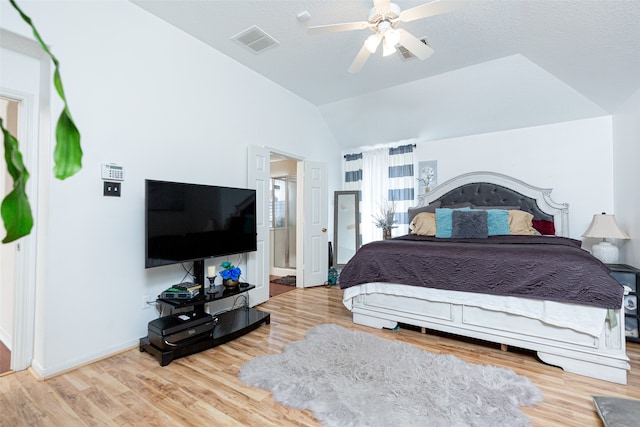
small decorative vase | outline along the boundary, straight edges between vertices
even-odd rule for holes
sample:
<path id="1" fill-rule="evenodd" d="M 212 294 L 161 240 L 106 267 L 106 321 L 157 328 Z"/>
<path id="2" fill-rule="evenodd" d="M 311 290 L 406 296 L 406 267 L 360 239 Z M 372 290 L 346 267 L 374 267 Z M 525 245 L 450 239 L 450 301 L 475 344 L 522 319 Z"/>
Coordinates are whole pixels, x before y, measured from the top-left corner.
<path id="1" fill-rule="evenodd" d="M 235 287 L 239 285 L 239 281 L 238 280 L 228 279 L 223 279 L 223 285 L 226 287 Z"/>
<path id="2" fill-rule="evenodd" d="M 383 228 L 383 238 L 384 240 L 388 240 L 391 239 L 391 229 L 389 229 Z"/>

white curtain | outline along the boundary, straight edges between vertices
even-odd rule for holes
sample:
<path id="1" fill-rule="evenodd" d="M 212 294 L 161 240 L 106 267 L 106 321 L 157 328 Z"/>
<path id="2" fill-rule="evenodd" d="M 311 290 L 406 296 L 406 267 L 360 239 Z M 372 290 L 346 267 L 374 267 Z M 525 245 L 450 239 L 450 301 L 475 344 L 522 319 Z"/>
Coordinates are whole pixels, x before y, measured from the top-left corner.
<path id="1" fill-rule="evenodd" d="M 395 227 L 392 231 L 392 237 L 408 234 L 408 223 L 407 209 L 414 205 L 414 169 L 413 146 L 407 145 L 394 148 L 383 148 L 371 150 L 356 154 L 348 154 L 344 156 L 343 169 L 344 175 L 343 190 L 360 191 L 360 231 L 362 245 L 383 238 L 383 230 L 375 226 L 375 217 L 380 216 L 381 208 L 392 202 L 395 206 Z"/>
<path id="2" fill-rule="evenodd" d="M 363 244 L 373 241 L 382 239 L 382 229 L 376 227 L 374 223 L 374 217 L 379 215 L 381 209 L 388 199 L 389 181 L 388 175 L 389 163 L 389 148 L 381 148 L 363 152 L 363 171 L 362 194 L 362 201 L 361 205 L 362 211 L 361 235 Z"/>
<path id="3" fill-rule="evenodd" d="M 408 208 L 414 206 L 415 193 L 414 189 L 416 183 L 414 175 L 414 164 L 413 145 L 407 145 L 389 149 L 389 165 L 388 174 L 389 184 L 388 200 L 393 200 L 395 205 L 396 211 L 395 215 L 397 228 L 393 229 L 392 234 L 393 237 L 408 234 Z"/>
<path id="4" fill-rule="evenodd" d="M 343 182 L 342 189 L 345 191 L 361 191 L 363 170 L 363 156 L 361 152 L 356 154 L 348 154 L 344 156 L 345 161 L 343 163 Z"/>

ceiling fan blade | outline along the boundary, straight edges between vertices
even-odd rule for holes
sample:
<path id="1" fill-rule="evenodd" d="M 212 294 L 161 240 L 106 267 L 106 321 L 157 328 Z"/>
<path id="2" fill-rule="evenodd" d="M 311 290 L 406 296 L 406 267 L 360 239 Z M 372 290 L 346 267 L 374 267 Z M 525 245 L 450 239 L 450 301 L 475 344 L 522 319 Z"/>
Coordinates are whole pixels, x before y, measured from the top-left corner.
<path id="1" fill-rule="evenodd" d="M 347 72 L 354 74 L 360 72 L 363 67 L 371 54 L 364 44 L 349 68 Z"/>
<path id="2" fill-rule="evenodd" d="M 337 24 L 333 24 L 317 26 L 309 27 L 306 32 L 310 35 L 322 34 L 327 33 L 340 32 L 365 29 L 370 27 L 372 25 L 368 22 L 364 21 L 354 22 Z"/>
<path id="3" fill-rule="evenodd" d="M 433 49 L 414 36 L 410 33 L 403 29 L 399 29 L 397 30 L 400 34 L 399 44 L 405 48 L 415 56 L 422 60 L 425 60 L 433 54 Z"/>
<path id="4" fill-rule="evenodd" d="M 389 12 L 390 6 L 391 1 L 389 0 L 373 0 L 375 10 L 379 13 Z"/>
<path id="5" fill-rule="evenodd" d="M 399 20 L 403 22 L 408 22 L 419 19 L 437 15 L 455 10 L 461 7 L 462 2 L 442 0 L 437 0 L 402 11 L 399 16 Z"/>

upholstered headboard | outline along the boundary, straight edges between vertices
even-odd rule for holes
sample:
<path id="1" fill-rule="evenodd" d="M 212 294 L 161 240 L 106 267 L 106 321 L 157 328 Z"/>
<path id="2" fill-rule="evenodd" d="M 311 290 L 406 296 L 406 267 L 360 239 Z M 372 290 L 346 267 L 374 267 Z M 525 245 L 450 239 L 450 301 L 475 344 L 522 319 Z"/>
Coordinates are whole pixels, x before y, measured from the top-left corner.
<path id="1" fill-rule="evenodd" d="M 518 192 L 498 184 L 486 182 L 478 182 L 463 185 L 452 190 L 437 199 L 441 202 L 443 206 L 452 205 L 467 202 L 471 203 L 475 206 L 517 206 L 522 210 L 530 213 L 534 215 L 534 219 L 553 221 L 553 216 L 544 212 L 538 207 L 537 202 L 534 198 L 528 197 Z"/>
<path id="2" fill-rule="evenodd" d="M 568 214 L 568 203 L 560 204 L 552 201 L 550 197 L 551 189 L 545 189 L 532 186 L 509 176 L 491 172 L 471 172 L 449 180 L 429 192 L 419 196 L 419 206 L 425 206 L 436 201 L 441 201 L 443 206 L 453 205 L 468 202 L 476 206 L 515 206 L 534 215 L 534 220 L 554 221 L 557 235 L 568 237 L 569 233 Z"/>

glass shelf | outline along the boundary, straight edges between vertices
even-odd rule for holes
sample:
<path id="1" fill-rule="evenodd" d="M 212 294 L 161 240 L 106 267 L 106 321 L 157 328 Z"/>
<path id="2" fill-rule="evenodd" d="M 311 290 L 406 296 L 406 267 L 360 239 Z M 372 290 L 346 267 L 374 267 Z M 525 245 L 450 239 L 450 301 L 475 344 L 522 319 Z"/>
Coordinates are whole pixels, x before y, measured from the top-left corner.
<path id="1" fill-rule="evenodd" d="M 181 308 L 202 305 L 214 301 L 234 296 L 248 291 L 255 288 L 255 285 L 251 285 L 247 283 L 241 283 L 235 287 L 226 287 L 223 285 L 216 285 L 205 288 L 204 295 L 198 295 L 197 297 L 190 299 L 168 299 L 158 298 L 156 302 L 168 305 L 174 308 Z"/>

